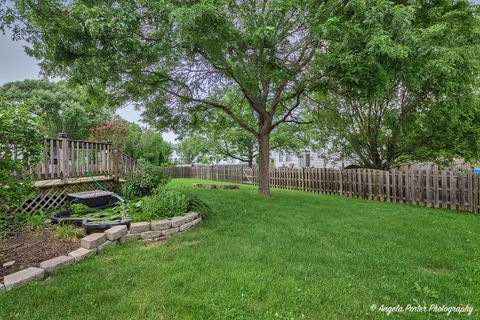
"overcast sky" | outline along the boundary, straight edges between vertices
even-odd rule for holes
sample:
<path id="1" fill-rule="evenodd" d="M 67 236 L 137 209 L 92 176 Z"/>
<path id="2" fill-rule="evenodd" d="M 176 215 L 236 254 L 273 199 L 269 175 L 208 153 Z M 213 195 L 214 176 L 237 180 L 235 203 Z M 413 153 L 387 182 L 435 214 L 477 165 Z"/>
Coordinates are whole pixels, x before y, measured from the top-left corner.
<path id="1" fill-rule="evenodd" d="M 21 41 L 16 42 L 12 41 L 9 34 L 3 35 L 0 31 L 0 85 L 13 81 L 19 81 L 27 79 L 40 79 L 40 69 L 37 64 L 36 60 L 28 56 L 25 52 L 23 47 L 27 44 Z M 141 120 L 140 112 L 131 106 L 116 110 L 117 114 L 126 120 L 138 123 L 142 125 Z M 172 133 L 163 133 L 164 139 L 170 142 L 174 142 L 176 136 Z"/>

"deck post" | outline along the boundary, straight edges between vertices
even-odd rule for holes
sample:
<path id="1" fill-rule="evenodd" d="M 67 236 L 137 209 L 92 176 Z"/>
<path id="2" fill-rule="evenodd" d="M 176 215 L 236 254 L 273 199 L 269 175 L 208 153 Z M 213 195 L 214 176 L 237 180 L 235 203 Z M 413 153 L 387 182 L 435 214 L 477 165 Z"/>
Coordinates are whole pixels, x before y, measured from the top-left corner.
<path id="1" fill-rule="evenodd" d="M 114 149 L 112 151 L 112 163 L 113 161 L 112 168 L 112 172 L 115 179 L 118 183 L 119 177 L 119 157 L 118 150 Z"/>
<path id="2" fill-rule="evenodd" d="M 67 135 L 64 133 L 60 133 L 58 134 L 59 144 L 58 165 L 60 166 L 61 177 L 63 182 L 68 182 L 70 170 L 69 156 L 68 139 Z"/>

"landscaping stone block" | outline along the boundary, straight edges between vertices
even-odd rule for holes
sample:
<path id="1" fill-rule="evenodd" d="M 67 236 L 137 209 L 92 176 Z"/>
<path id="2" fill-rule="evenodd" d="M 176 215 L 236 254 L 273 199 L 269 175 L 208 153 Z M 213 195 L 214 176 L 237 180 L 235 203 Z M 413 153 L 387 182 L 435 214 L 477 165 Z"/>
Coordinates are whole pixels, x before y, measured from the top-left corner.
<path id="1" fill-rule="evenodd" d="M 175 228 L 172 228 L 164 230 L 161 231 L 161 235 L 163 236 L 167 236 L 172 235 L 176 233 L 177 233 L 179 228 L 177 227 L 173 227 Z"/>
<path id="2" fill-rule="evenodd" d="M 200 217 L 192 221 L 192 225 L 195 225 L 201 222 L 202 219 Z"/>
<path id="3" fill-rule="evenodd" d="M 81 247 L 87 249 L 91 250 L 96 248 L 102 244 L 107 240 L 107 235 L 104 233 L 93 233 L 81 239 Z"/>
<path id="4" fill-rule="evenodd" d="M 150 231 L 150 223 L 148 222 L 138 222 L 134 223 L 131 223 L 130 226 L 130 233 L 133 234 L 138 234 L 138 233 Z"/>
<path id="5" fill-rule="evenodd" d="M 146 239 L 152 239 L 158 237 L 162 235 L 162 231 L 148 231 L 146 232 L 142 232 L 141 234 L 141 238 Z"/>
<path id="6" fill-rule="evenodd" d="M 115 241 L 108 241 L 107 239 L 107 241 L 100 245 L 97 249 L 97 253 L 101 251 L 110 246 L 114 245 L 117 242 Z"/>
<path id="7" fill-rule="evenodd" d="M 0 292 L 1 292 L 5 291 L 5 287 L 4 284 L 0 283 Z"/>
<path id="8" fill-rule="evenodd" d="M 137 240 L 141 238 L 141 234 L 139 233 L 129 233 L 120 238 L 119 241 L 121 243 L 125 243 L 130 241 Z"/>
<path id="9" fill-rule="evenodd" d="M 192 222 L 187 222 L 189 223 L 186 223 L 180 226 L 179 228 L 179 232 L 182 232 L 187 230 L 193 226 Z"/>
<path id="10" fill-rule="evenodd" d="M 159 231 L 171 228 L 172 227 L 171 222 L 170 220 L 162 220 L 158 221 L 155 221 L 151 223 L 151 230 L 154 231 Z"/>
<path id="11" fill-rule="evenodd" d="M 32 267 L 27 268 L 4 277 L 4 285 L 6 290 L 9 290 L 13 288 L 21 285 L 26 284 L 34 280 L 41 279 L 45 276 L 45 270 L 40 268 Z"/>
<path id="12" fill-rule="evenodd" d="M 71 264 L 75 262 L 75 258 L 71 256 L 58 256 L 58 257 L 44 261 L 40 263 L 40 268 L 44 269 L 47 273 L 50 273 L 63 266 Z"/>
<path id="13" fill-rule="evenodd" d="M 105 233 L 107 236 L 108 240 L 113 241 L 114 241 L 121 238 L 123 236 L 127 234 L 128 230 L 127 226 L 125 225 L 118 225 L 120 226 L 115 226 L 105 231 Z"/>
<path id="14" fill-rule="evenodd" d="M 185 215 L 186 221 L 187 223 L 192 221 L 199 217 L 199 214 L 195 212 L 189 212 Z"/>
<path id="15" fill-rule="evenodd" d="M 186 217 L 184 216 L 177 216 L 179 217 L 174 217 L 171 219 L 172 227 L 177 227 L 184 224 L 186 221 Z"/>
<path id="16" fill-rule="evenodd" d="M 75 261 L 76 263 L 84 258 L 95 254 L 97 250 L 95 249 L 89 250 L 84 248 L 80 248 L 78 249 L 73 251 L 69 253 L 69 256 L 73 257 Z"/>

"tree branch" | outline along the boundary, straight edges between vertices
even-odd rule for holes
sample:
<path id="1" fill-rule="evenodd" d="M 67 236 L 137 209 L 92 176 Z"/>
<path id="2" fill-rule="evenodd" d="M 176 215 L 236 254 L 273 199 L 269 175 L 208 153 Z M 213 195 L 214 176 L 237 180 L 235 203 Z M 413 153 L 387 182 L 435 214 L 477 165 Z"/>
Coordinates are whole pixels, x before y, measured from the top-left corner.
<path id="1" fill-rule="evenodd" d="M 303 89 L 302 89 L 298 91 L 296 95 L 296 101 L 293 105 L 293 106 L 289 108 L 282 118 L 274 123 L 273 122 L 272 129 L 273 129 L 281 123 L 284 122 L 286 122 L 287 119 L 292 113 L 300 104 L 300 98 L 301 94 L 303 91 Z"/>
<path id="2" fill-rule="evenodd" d="M 247 123 L 242 120 L 231 110 L 227 107 L 219 103 L 203 99 L 200 99 L 183 95 L 169 89 L 164 89 L 165 91 L 166 92 L 179 98 L 189 100 L 187 101 L 201 103 L 219 109 L 223 111 L 228 115 L 243 128 L 248 131 L 255 135 L 258 138 L 259 134 L 254 128 L 250 127 Z"/>

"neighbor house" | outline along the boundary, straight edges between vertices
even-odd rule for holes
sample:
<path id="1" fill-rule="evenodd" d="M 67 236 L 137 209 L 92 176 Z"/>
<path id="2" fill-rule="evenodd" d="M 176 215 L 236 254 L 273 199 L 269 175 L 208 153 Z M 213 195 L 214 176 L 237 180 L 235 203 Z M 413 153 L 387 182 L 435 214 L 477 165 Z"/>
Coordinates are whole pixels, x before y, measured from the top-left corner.
<path id="1" fill-rule="evenodd" d="M 347 160 L 338 161 L 340 160 L 334 160 L 333 157 L 327 156 L 327 155 L 324 149 L 314 150 L 310 148 L 300 152 L 295 152 L 286 150 L 274 151 L 271 154 L 271 158 L 273 162 L 274 167 L 290 167 L 301 168 L 306 167 L 329 168 L 341 169 L 352 163 Z"/>

